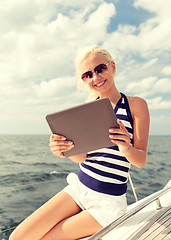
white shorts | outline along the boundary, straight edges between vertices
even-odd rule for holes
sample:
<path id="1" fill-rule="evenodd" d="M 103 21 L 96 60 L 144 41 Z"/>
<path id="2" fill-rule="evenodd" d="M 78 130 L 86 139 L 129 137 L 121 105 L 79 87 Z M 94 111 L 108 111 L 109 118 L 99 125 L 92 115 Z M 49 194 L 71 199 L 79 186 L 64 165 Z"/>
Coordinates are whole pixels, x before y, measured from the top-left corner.
<path id="1" fill-rule="evenodd" d="M 106 226 L 121 216 L 126 212 L 127 204 L 126 198 L 126 194 L 125 194 L 121 196 L 114 196 L 101 193 L 95 191 L 90 189 L 81 183 L 75 173 L 70 173 L 67 178 L 67 181 L 69 185 L 62 190 L 66 192 L 74 199 L 74 200 L 82 210 L 86 210 L 104 227 Z"/>

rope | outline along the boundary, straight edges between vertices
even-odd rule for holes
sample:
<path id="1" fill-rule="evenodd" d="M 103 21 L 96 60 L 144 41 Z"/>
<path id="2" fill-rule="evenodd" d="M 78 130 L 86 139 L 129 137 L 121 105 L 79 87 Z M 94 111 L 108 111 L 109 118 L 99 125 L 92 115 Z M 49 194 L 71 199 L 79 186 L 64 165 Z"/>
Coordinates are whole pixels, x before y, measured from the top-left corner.
<path id="1" fill-rule="evenodd" d="M 61 179 L 52 180 L 39 182 L 40 183 L 35 183 L 29 184 L 19 185 L 6 187 L 3 188 L 1 186 L 0 190 L 4 190 L 4 189 L 5 188 L 5 191 L 7 189 L 12 189 L 10 188 L 14 189 L 21 188 L 21 189 L 25 188 L 29 186 L 38 185 L 46 183 L 57 182 L 58 181 L 62 181 L 67 180 L 65 178 L 61 178 Z"/>
<path id="2" fill-rule="evenodd" d="M 136 189 L 137 189 L 144 188 L 142 187 L 153 185 L 157 183 L 150 183 L 148 184 L 144 184 L 138 187 L 133 188 Z"/>
<path id="3" fill-rule="evenodd" d="M 14 227 L 12 227 L 4 230 L 0 230 L 0 233 L 3 233 L 8 231 L 11 230 L 15 229 L 17 226 L 17 225 Z"/>

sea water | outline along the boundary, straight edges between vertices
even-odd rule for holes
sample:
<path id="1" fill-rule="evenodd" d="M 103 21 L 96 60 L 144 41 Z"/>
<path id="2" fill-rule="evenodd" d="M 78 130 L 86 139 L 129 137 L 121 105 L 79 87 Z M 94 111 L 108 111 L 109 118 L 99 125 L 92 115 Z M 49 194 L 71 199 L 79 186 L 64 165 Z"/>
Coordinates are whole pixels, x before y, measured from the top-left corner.
<path id="1" fill-rule="evenodd" d="M 49 146 L 49 136 L 45 135 L 0 135 L 0 207 L 0 240 L 6 240 L 14 228 L 29 215 L 67 185 L 66 180 L 67 175 L 71 172 L 77 173 L 79 166 L 78 164 L 73 162 L 67 158 L 61 159 L 52 155 Z M 144 168 L 139 169 L 133 166 L 131 168 L 131 175 L 138 199 L 141 199 L 150 194 L 163 188 L 171 177 L 171 136 L 150 136 L 148 148 L 148 161 Z M 130 185 L 128 183 L 128 191 L 127 195 L 128 205 L 135 201 Z"/>

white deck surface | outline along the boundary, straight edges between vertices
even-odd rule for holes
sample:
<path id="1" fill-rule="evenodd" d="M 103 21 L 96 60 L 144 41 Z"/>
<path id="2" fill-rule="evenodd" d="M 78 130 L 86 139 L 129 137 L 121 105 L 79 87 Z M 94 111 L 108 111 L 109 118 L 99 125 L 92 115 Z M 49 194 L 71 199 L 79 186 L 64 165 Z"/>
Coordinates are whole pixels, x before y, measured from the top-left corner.
<path id="1" fill-rule="evenodd" d="M 169 191 L 163 195 L 159 198 L 161 206 L 160 209 L 155 201 L 153 202 L 138 212 L 122 223 L 113 230 L 103 237 L 102 240 L 158 240 L 171 240 L 171 191 Z M 128 206 L 127 211 L 128 212 L 132 209 L 157 193 L 155 193 L 135 203 Z M 171 186 L 171 180 L 170 180 L 166 187 Z M 88 240 L 90 237 L 82 239 L 83 240 Z"/>
<path id="2" fill-rule="evenodd" d="M 109 233 L 104 237 L 101 239 L 106 240 L 153 240 L 151 239 L 160 240 L 171 240 L 171 191 L 160 197 L 160 200 L 162 207 L 161 209 L 156 209 L 158 208 L 156 202 L 156 201 L 152 203 L 140 211 L 120 225 L 114 230 Z M 132 208 L 138 204 L 136 203 L 128 207 L 128 211 Z"/>

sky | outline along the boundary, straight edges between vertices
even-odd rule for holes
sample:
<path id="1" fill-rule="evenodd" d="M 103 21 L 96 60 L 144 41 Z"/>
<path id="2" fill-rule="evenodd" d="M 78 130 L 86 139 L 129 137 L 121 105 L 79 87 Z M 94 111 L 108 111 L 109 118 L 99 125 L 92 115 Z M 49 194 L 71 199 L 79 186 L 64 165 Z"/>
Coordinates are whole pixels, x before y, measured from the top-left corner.
<path id="1" fill-rule="evenodd" d="M 45 118 L 47 114 L 55 112 L 84 103 L 89 95 L 87 89 L 83 89 L 78 93 L 74 61 L 77 54 L 84 48 L 91 45 L 98 45 L 109 51 L 113 57 L 116 64 L 116 74 L 115 83 L 119 91 L 131 96 L 138 96 L 144 98 L 148 103 L 150 114 L 150 135 L 171 135 L 171 129 L 171 16 L 170 12 L 171 6 L 171 0 L 80 0 L 12 0 L 1 0 L 0 9 L 0 134 L 51 134 Z"/>

